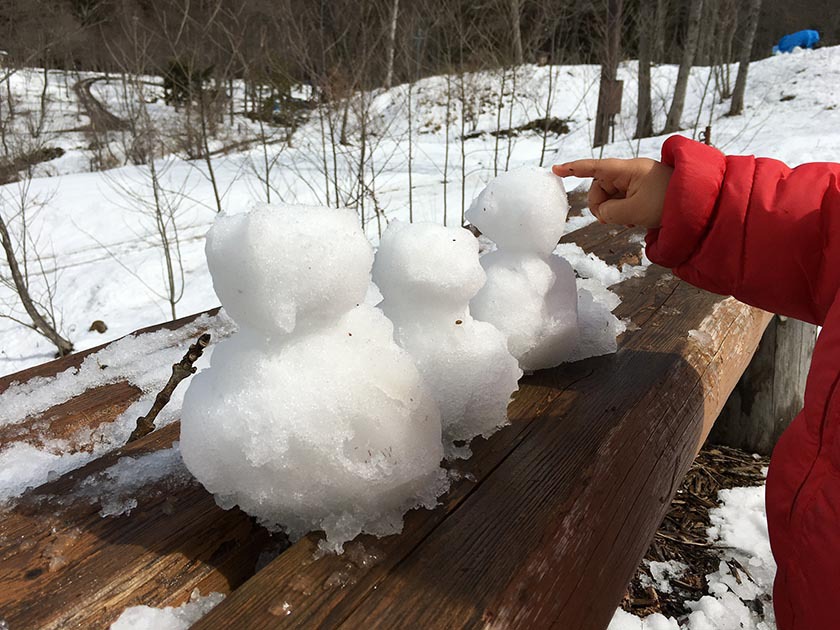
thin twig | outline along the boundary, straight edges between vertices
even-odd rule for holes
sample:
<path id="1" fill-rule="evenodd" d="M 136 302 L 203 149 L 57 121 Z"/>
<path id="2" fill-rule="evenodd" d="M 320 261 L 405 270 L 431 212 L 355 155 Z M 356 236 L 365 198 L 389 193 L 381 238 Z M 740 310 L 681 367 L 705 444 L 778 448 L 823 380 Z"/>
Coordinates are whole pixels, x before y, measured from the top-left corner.
<path id="1" fill-rule="evenodd" d="M 172 366 L 172 374 L 166 384 L 157 395 L 151 409 L 147 415 L 137 419 L 136 427 L 128 439 L 128 444 L 152 432 L 155 428 L 155 420 L 158 414 L 169 401 L 173 392 L 180 382 L 196 372 L 194 364 L 202 355 L 204 350 L 209 344 L 211 336 L 209 333 L 203 333 L 194 344 L 190 346 L 187 352 L 181 360 Z"/>

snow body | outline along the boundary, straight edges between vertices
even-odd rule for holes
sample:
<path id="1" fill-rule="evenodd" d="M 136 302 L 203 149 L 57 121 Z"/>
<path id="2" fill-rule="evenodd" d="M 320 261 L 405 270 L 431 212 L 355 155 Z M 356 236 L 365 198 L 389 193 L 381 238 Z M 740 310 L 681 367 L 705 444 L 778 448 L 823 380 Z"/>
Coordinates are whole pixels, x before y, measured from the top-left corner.
<path id="1" fill-rule="evenodd" d="M 270 528 L 284 527 L 294 539 L 312 530 L 326 531 L 325 549 L 337 550 L 362 531 L 380 536 L 401 531 L 403 512 L 418 505 L 432 507 L 447 485 L 440 465 L 442 454 L 440 411 L 408 354 L 393 342 L 393 326 L 380 311 L 363 303 L 368 286 L 373 254 L 351 211 L 308 207 L 259 207 L 249 214 L 219 217 L 207 238 L 207 257 L 217 292 L 224 306 L 240 324 L 239 332 L 215 347 L 210 368 L 195 376 L 183 404 L 181 448 L 186 466 L 225 508 L 237 505 Z"/>
<path id="2" fill-rule="evenodd" d="M 485 274 L 479 262 L 478 241 L 470 232 L 459 227 L 445 227 L 438 224 L 393 222 L 383 234 L 373 267 L 373 278 L 384 298 L 380 307 L 394 324 L 396 342 L 409 352 L 440 406 L 444 436 L 450 455 L 459 452 L 452 448 L 454 441 L 468 441 L 479 435 L 488 436 L 507 422 L 507 406 L 522 374 L 517 362 L 508 350 L 505 336 L 491 324 L 476 320 L 470 315 L 469 302 L 485 282 Z"/>
<path id="3" fill-rule="evenodd" d="M 466 214 L 467 219 L 487 237 L 495 242 L 498 249 L 483 256 L 480 260 L 488 279 L 469 305 L 475 318 L 493 324 L 506 335 L 510 352 L 518 360 L 522 370 L 531 371 L 555 366 L 570 358 L 578 345 L 578 322 L 577 289 L 574 271 L 568 262 L 552 253 L 564 229 L 569 207 L 562 181 L 545 169 L 530 167 L 507 172 L 492 180 L 473 202 Z"/>

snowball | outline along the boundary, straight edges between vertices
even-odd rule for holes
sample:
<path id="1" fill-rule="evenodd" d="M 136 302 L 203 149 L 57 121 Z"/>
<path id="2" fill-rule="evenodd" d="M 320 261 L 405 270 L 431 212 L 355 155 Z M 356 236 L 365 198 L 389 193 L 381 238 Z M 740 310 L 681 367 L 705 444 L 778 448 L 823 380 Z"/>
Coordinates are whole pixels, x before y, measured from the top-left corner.
<path id="1" fill-rule="evenodd" d="M 356 215 L 351 210 L 301 206 L 280 207 L 263 205 L 246 214 L 220 215 L 207 235 L 206 253 L 215 291 L 229 315 L 239 324 L 271 333 L 291 332 L 297 325 L 314 326 L 335 321 L 350 309 L 363 302 L 369 285 L 369 273 L 373 258 L 372 249 L 360 229 Z"/>
<path id="2" fill-rule="evenodd" d="M 396 342 L 410 353 L 440 407 L 444 433 L 450 455 L 456 454 L 451 442 L 469 440 L 478 435 L 488 436 L 507 421 L 507 406 L 522 374 L 517 362 L 507 349 L 506 337 L 492 325 L 474 320 L 469 313 L 469 301 L 484 283 L 485 275 L 479 262 L 477 240 L 467 230 L 431 224 L 396 224 L 391 225 L 383 235 L 374 263 L 373 276 L 384 297 L 381 308 L 394 323 Z"/>
<path id="3" fill-rule="evenodd" d="M 417 223 L 411 224 L 395 221 L 390 224 L 381 239 L 373 270 L 373 279 L 393 311 L 402 307 L 410 311 L 423 310 L 440 312 L 444 310 L 463 310 L 485 282 L 485 274 L 479 262 L 477 240 L 468 230 L 429 223 Z"/>
<path id="4" fill-rule="evenodd" d="M 171 607 L 157 608 L 146 606 L 136 606 L 127 608 L 114 623 L 110 626 L 110 630 L 186 630 L 209 612 L 225 598 L 223 593 L 214 592 L 202 597 L 196 588 L 192 593 L 189 601 L 178 607 Z"/>
<path id="5" fill-rule="evenodd" d="M 518 360 L 522 370 L 531 371 L 554 366 L 568 359 L 577 344 L 578 327 L 577 294 L 574 272 L 566 261 L 556 256 L 542 257 L 536 254 L 518 254 L 498 250 L 481 257 L 481 263 L 487 274 L 487 282 L 470 303 L 471 312 L 476 319 L 494 324 L 507 338 L 509 351 Z"/>
<path id="6" fill-rule="evenodd" d="M 502 250 L 547 255 L 553 251 L 564 231 L 568 210 L 568 202 L 562 180 L 546 169 L 535 167 L 527 167 L 504 173 L 490 181 L 474 201 L 466 213 L 466 218 Z"/>
<path id="7" fill-rule="evenodd" d="M 270 528 L 284 527 L 295 540 L 313 529 L 327 532 L 326 547 L 336 550 L 362 531 L 382 536 L 401 531 L 403 512 L 418 505 L 432 507 L 445 487 L 444 471 L 438 466 L 442 458 L 440 415 L 409 356 L 393 343 L 388 320 L 374 308 L 363 305 L 333 329 L 317 332 L 277 345 L 253 333 L 242 332 L 218 346 L 210 368 L 195 377 L 184 399 L 181 448 L 186 466 L 225 508 L 237 505 Z"/>

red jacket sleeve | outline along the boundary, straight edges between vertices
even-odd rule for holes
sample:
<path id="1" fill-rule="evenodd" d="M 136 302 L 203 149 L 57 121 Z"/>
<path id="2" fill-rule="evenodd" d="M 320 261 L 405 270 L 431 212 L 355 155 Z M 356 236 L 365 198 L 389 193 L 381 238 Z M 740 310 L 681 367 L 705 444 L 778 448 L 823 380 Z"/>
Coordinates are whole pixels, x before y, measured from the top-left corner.
<path id="1" fill-rule="evenodd" d="M 742 301 L 767 310 L 813 323 L 822 323 L 837 293 L 840 282 L 840 163 L 809 163 L 793 169 L 776 160 L 746 156 L 725 156 L 714 148 L 674 135 L 663 144 L 662 161 L 675 168 L 667 190 L 661 228 L 647 232 L 647 254 L 651 261 L 673 269 L 678 276 L 694 285 L 716 293 L 732 295 Z"/>

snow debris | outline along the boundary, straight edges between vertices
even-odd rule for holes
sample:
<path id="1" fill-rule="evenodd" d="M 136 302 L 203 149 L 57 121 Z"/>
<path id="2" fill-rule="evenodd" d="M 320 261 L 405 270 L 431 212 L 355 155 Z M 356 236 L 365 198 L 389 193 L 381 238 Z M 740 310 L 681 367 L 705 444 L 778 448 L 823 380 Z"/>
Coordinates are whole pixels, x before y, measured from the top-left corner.
<path id="1" fill-rule="evenodd" d="M 78 369 L 69 369 L 52 377 L 38 377 L 24 383 L 13 385 L 0 395 L 0 426 L 18 423 L 82 393 L 88 389 L 124 380 L 131 382 L 142 390 L 142 396 L 112 422 L 104 423 L 97 427 L 84 427 L 68 439 L 52 439 L 40 434 L 38 446 L 25 441 L 13 441 L 0 451 L 0 506 L 21 495 L 28 489 L 39 486 L 56 477 L 73 470 L 123 445 L 134 428 L 136 419 L 148 411 L 157 393 L 170 377 L 172 365 L 184 355 L 184 341 L 209 330 L 216 339 L 228 336 L 234 329 L 233 322 L 222 312 L 215 316 L 202 316 L 178 331 L 163 330 L 126 337 L 87 357 Z M 177 420 L 186 388 L 182 387 L 175 390 L 169 404 L 160 413 L 156 421 L 158 428 Z M 198 368 L 206 365 L 212 355 L 212 346 L 197 363 Z"/>
<path id="2" fill-rule="evenodd" d="M 86 357 L 78 368 L 70 368 L 51 377 L 35 377 L 23 383 L 14 384 L 0 394 L 0 427 L 18 423 L 83 393 L 90 389 L 126 380 L 145 392 L 150 392 L 164 383 L 171 372 L 171 366 L 184 355 L 183 342 L 205 331 L 210 331 L 215 341 L 230 334 L 234 329 L 232 322 L 223 312 L 214 316 L 202 315 L 191 323 L 177 330 L 162 329 L 137 335 L 129 335 Z M 167 375 L 161 382 L 161 374 Z"/>
<path id="3" fill-rule="evenodd" d="M 127 515 L 138 505 L 136 494 L 145 493 L 157 483 L 164 481 L 166 490 L 174 490 L 191 482 L 192 478 L 184 466 L 180 454 L 178 442 L 171 447 L 137 456 L 126 456 L 121 458 L 112 466 L 83 480 L 70 500 L 84 499 L 101 507 L 100 516 L 105 517 Z"/>
<path id="4" fill-rule="evenodd" d="M 237 505 L 271 529 L 285 528 L 293 539 L 317 529 L 327 533 L 321 547 L 335 552 L 362 531 L 380 536 L 402 531 L 402 514 L 416 506 L 432 507 L 449 482 L 440 464 L 443 454 L 439 409 L 409 355 L 394 343 L 392 323 L 378 310 L 364 303 L 374 254 L 351 211 L 325 208 L 261 206 L 247 214 L 220 217 L 207 239 L 207 257 L 222 304 L 236 303 L 232 312 L 245 314 L 239 332 L 217 346 L 208 369 L 195 376 L 186 393 L 182 410 L 181 449 L 186 466 L 225 509 Z M 276 313 L 264 303 L 270 290 L 282 292 L 284 304 Z M 300 256 L 277 255 L 288 240 Z"/>
<path id="5" fill-rule="evenodd" d="M 682 630 L 677 622 L 672 618 L 667 618 L 658 612 L 643 619 L 626 612 L 619 607 L 607 630 Z"/>
<path id="6" fill-rule="evenodd" d="M 578 308 L 574 272 L 566 260 L 552 254 L 563 231 L 568 210 L 568 203 L 562 181 L 548 170 L 532 167 L 507 172 L 493 179 L 472 203 L 465 217 L 497 245 L 497 250 L 481 256 L 481 264 L 487 275 L 487 281 L 469 305 L 475 319 L 491 323 L 507 337 L 509 350 L 526 372 L 555 366 L 568 359 L 578 342 Z"/>
<path id="7" fill-rule="evenodd" d="M 224 593 L 214 592 L 202 597 L 196 588 L 192 593 L 189 601 L 177 607 L 156 608 L 142 605 L 127 608 L 114 623 L 110 626 L 110 630 L 186 630 L 208 613 L 224 599 Z"/>
<path id="8" fill-rule="evenodd" d="M 470 315 L 469 302 L 485 282 L 485 274 L 479 261 L 478 242 L 469 231 L 458 227 L 445 227 L 435 224 L 393 222 L 383 235 L 373 268 L 373 278 L 384 296 L 381 308 L 395 326 L 395 339 L 412 357 L 440 407 L 448 455 L 469 454 L 462 448 L 454 450 L 452 441 L 468 441 L 479 435 L 487 437 L 507 422 L 507 406 L 522 374 L 516 359 L 509 353 L 505 336 L 491 324 L 476 320 Z"/>
<path id="9" fill-rule="evenodd" d="M 652 580 L 645 574 L 641 574 L 641 582 L 642 586 L 654 586 L 658 592 L 665 593 L 673 592 L 670 583 L 671 578 L 678 578 L 682 576 L 689 567 L 684 563 L 674 560 L 670 561 L 645 561 L 651 573 Z"/>
<path id="10" fill-rule="evenodd" d="M 748 630 L 775 630 L 775 618 L 770 602 L 776 567 L 770 548 L 764 503 L 764 486 L 724 489 L 719 492 L 720 505 L 709 512 L 712 525 L 708 530 L 710 542 L 721 547 L 721 559 L 718 570 L 706 576 L 710 594 L 694 602 L 685 603 L 690 613 L 681 620 L 655 615 L 640 619 L 621 610 L 617 610 L 608 630 L 726 630 L 733 628 Z M 662 563 L 650 562 L 651 570 L 658 590 L 667 585 L 667 579 L 683 568 L 677 563 Z"/>

